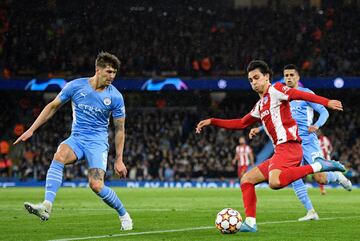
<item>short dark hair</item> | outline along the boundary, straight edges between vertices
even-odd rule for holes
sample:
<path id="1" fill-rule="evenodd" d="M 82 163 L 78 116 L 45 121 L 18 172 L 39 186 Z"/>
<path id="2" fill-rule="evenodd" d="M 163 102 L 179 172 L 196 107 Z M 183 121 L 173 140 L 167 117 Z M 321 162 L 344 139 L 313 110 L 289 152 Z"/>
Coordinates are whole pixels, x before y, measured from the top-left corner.
<path id="1" fill-rule="evenodd" d="M 254 60 L 250 62 L 247 67 L 247 72 L 250 73 L 248 72 L 252 71 L 256 69 L 259 69 L 260 72 L 265 75 L 265 74 L 269 74 L 269 80 L 271 81 L 273 76 L 273 72 L 265 61 L 259 60 Z"/>
<path id="2" fill-rule="evenodd" d="M 106 68 L 107 66 L 111 66 L 113 68 L 117 70 L 119 70 L 121 62 L 120 61 L 116 56 L 107 52 L 101 51 L 97 56 L 95 63 L 95 67 Z"/>
<path id="3" fill-rule="evenodd" d="M 288 64 L 284 66 L 283 71 L 286 70 L 295 70 L 299 75 L 300 73 L 299 68 L 295 65 L 293 64 Z"/>

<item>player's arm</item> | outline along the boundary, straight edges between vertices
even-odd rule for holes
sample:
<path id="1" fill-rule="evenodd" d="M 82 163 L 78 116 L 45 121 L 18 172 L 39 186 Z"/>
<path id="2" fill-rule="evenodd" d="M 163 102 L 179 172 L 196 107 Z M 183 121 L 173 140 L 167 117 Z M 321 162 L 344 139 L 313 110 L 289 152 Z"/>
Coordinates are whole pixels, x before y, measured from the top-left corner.
<path id="1" fill-rule="evenodd" d="M 289 101 L 294 100 L 303 100 L 320 104 L 334 110 L 343 111 L 343 107 L 341 101 L 337 100 L 330 100 L 324 97 L 310 93 L 292 88 L 288 88 L 285 92 L 289 97 Z"/>
<path id="2" fill-rule="evenodd" d="M 249 138 L 250 140 L 256 136 L 258 136 L 256 135 L 262 131 L 264 131 L 264 127 L 262 125 L 258 127 L 256 127 L 251 129 L 249 133 Z"/>
<path id="3" fill-rule="evenodd" d="M 258 121 L 258 119 L 254 117 L 249 113 L 240 119 L 222 119 L 212 118 L 200 121 L 197 125 L 196 129 L 196 133 L 200 133 L 203 127 L 210 125 L 211 125 L 227 129 L 243 129 Z"/>
<path id="4" fill-rule="evenodd" d="M 116 155 L 114 167 L 115 173 L 121 177 L 126 177 L 127 173 L 127 170 L 125 165 L 123 161 L 123 154 L 125 139 L 125 118 L 123 117 L 121 118 L 116 118 L 114 119 L 115 133 L 115 145 Z"/>
<path id="5" fill-rule="evenodd" d="M 313 125 L 309 126 L 308 131 L 311 132 L 316 132 L 319 128 L 323 126 L 327 120 L 329 116 L 329 113 L 325 107 L 319 104 L 314 103 L 310 102 L 308 104 L 317 112 L 319 113 L 319 117 L 318 119 Z"/>
<path id="6" fill-rule="evenodd" d="M 49 120 L 56 112 L 61 106 L 63 104 L 58 95 L 54 100 L 47 104 L 41 112 L 40 114 L 28 130 L 23 133 L 13 144 L 15 145 L 19 143 L 21 141 L 25 141 L 29 139 L 38 128 Z"/>

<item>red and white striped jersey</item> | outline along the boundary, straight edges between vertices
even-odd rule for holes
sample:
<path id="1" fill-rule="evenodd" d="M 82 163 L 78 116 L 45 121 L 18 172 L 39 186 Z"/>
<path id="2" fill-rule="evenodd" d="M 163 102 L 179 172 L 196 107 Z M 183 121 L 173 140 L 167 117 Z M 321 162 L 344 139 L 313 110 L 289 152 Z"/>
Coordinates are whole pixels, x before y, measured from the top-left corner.
<path id="1" fill-rule="evenodd" d="M 320 136 L 319 137 L 319 141 L 321 149 L 323 153 L 325 159 L 329 160 L 331 159 L 332 145 L 330 141 L 326 136 L 322 135 Z"/>
<path id="2" fill-rule="evenodd" d="M 301 142 L 301 139 L 298 134 L 298 128 L 296 122 L 292 117 L 290 109 L 290 105 L 289 101 L 294 100 L 303 100 L 312 102 L 327 106 L 329 102 L 329 99 L 310 93 L 287 87 L 279 82 L 272 86 L 269 84 L 269 88 L 260 100 L 256 104 L 252 111 L 240 119 L 226 119 L 210 118 L 210 124 L 216 126 L 228 129 L 243 129 L 261 120 L 265 130 L 275 146 L 289 141 L 296 141 Z"/>
<path id="3" fill-rule="evenodd" d="M 272 141 L 274 145 L 276 145 L 290 141 L 302 141 L 298 134 L 298 128 L 296 122 L 292 117 L 290 108 L 289 97 L 290 96 L 286 93 L 291 89 L 287 86 L 277 83 L 274 85 L 269 87 L 267 92 L 263 96 L 256 104 L 250 114 L 256 118 L 261 119 L 264 129 Z"/>
<path id="4" fill-rule="evenodd" d="M 236 155 L 237 165 L 240 166 L 249 166 L 250 162 L 250 155 L 252 152 L 252 151 L 251 147 L 245 144 L 246 145 L 240 145 L 236 146 Z"/>

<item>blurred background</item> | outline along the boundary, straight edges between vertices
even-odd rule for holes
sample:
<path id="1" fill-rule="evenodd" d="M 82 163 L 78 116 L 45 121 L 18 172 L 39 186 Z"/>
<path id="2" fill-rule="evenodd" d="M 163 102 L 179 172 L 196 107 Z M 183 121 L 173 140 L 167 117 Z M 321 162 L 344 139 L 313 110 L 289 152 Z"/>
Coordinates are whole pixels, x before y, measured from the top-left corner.
<path id="1" fill-rule="evenodd" d="M 187 181 L 237 180 L 236 167 L 232 163 L 239 137 L 248 135 L 249 129 L 241 131 L 227 131 L 217 128 L 208 128 L 200 135 L 196 135 L 194 129 L 199 120 L 210 117 L 229 118 L 239 118 L 251 110 L 259 97 L 250 88 L 245 71 L 247 64 L 253 59 L 264 59 L 275 72 L 274 80 L 281 79 L 283 65 L 294 63 L 300 68 L 303 85 L 326 97 L 342 100 L 345 108 L 343 113 L 330 112 L 330 116 L 322 131 L 331 141 L 333 148 L 331 156 L 345 164 L 348 169 L 346 175 L 355 183 L 359 183 L 360 161 L 360 96 L 357 92 L 360 88 L 360 27 L 360 0 L 295 0 L 291 1 L 269 0 L 165 0 L 136 1 L 132 0 L 113 1 L 65 0 L 2 0 L 0 4 L 0 165 L 0 182 L 44 180 L 49 166 L 58 144 L 70 134 L 72 116 L 70 103 L 66 105 L 27 142 L 13 147 L 12 142 L 29 127 L 47 103 L 54 98 L 66 82 L 78 77 L 93 75 L 96 55 L 103 50 L 117 55 L 123 63 L 114 84 L 123 94 L 127 110 L 125 151 L 123 156 L 129 171 L 129 180 Z M 247 140 L 254 152 L 257 164 L 272 154 L 272 145 L 263 133 L 254 140 Z M 64 169 L 66 181 L 85 180 L 87 173 L 86 163 L 80 160 Z M 116 180 L 113 171 L 114 154 L 113 129 L 111 125 L 107 180 Z"/>

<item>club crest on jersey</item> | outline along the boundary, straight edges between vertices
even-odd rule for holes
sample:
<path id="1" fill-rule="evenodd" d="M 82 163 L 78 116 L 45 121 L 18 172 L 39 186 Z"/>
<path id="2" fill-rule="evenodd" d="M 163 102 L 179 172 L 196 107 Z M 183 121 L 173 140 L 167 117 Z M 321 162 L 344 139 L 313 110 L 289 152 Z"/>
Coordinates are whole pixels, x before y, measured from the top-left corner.
<path id="1" fill-rule="evenodd" d="M 106 105 L 110 105 L 111 103 L 111 99 L 107 97 L 103 100 L 103 103 Z"/>
<path id="2" fill-rule="evenodd" d="M 266 104 L 268 101 L 268 96 L 265 96 L 263 99 L 263 104 Z"/>
<path id="3" fill-rule="evenodd" d="M 288 86 L 283 86 L 282 89 L 286 94 L 290 89 Z"/>

